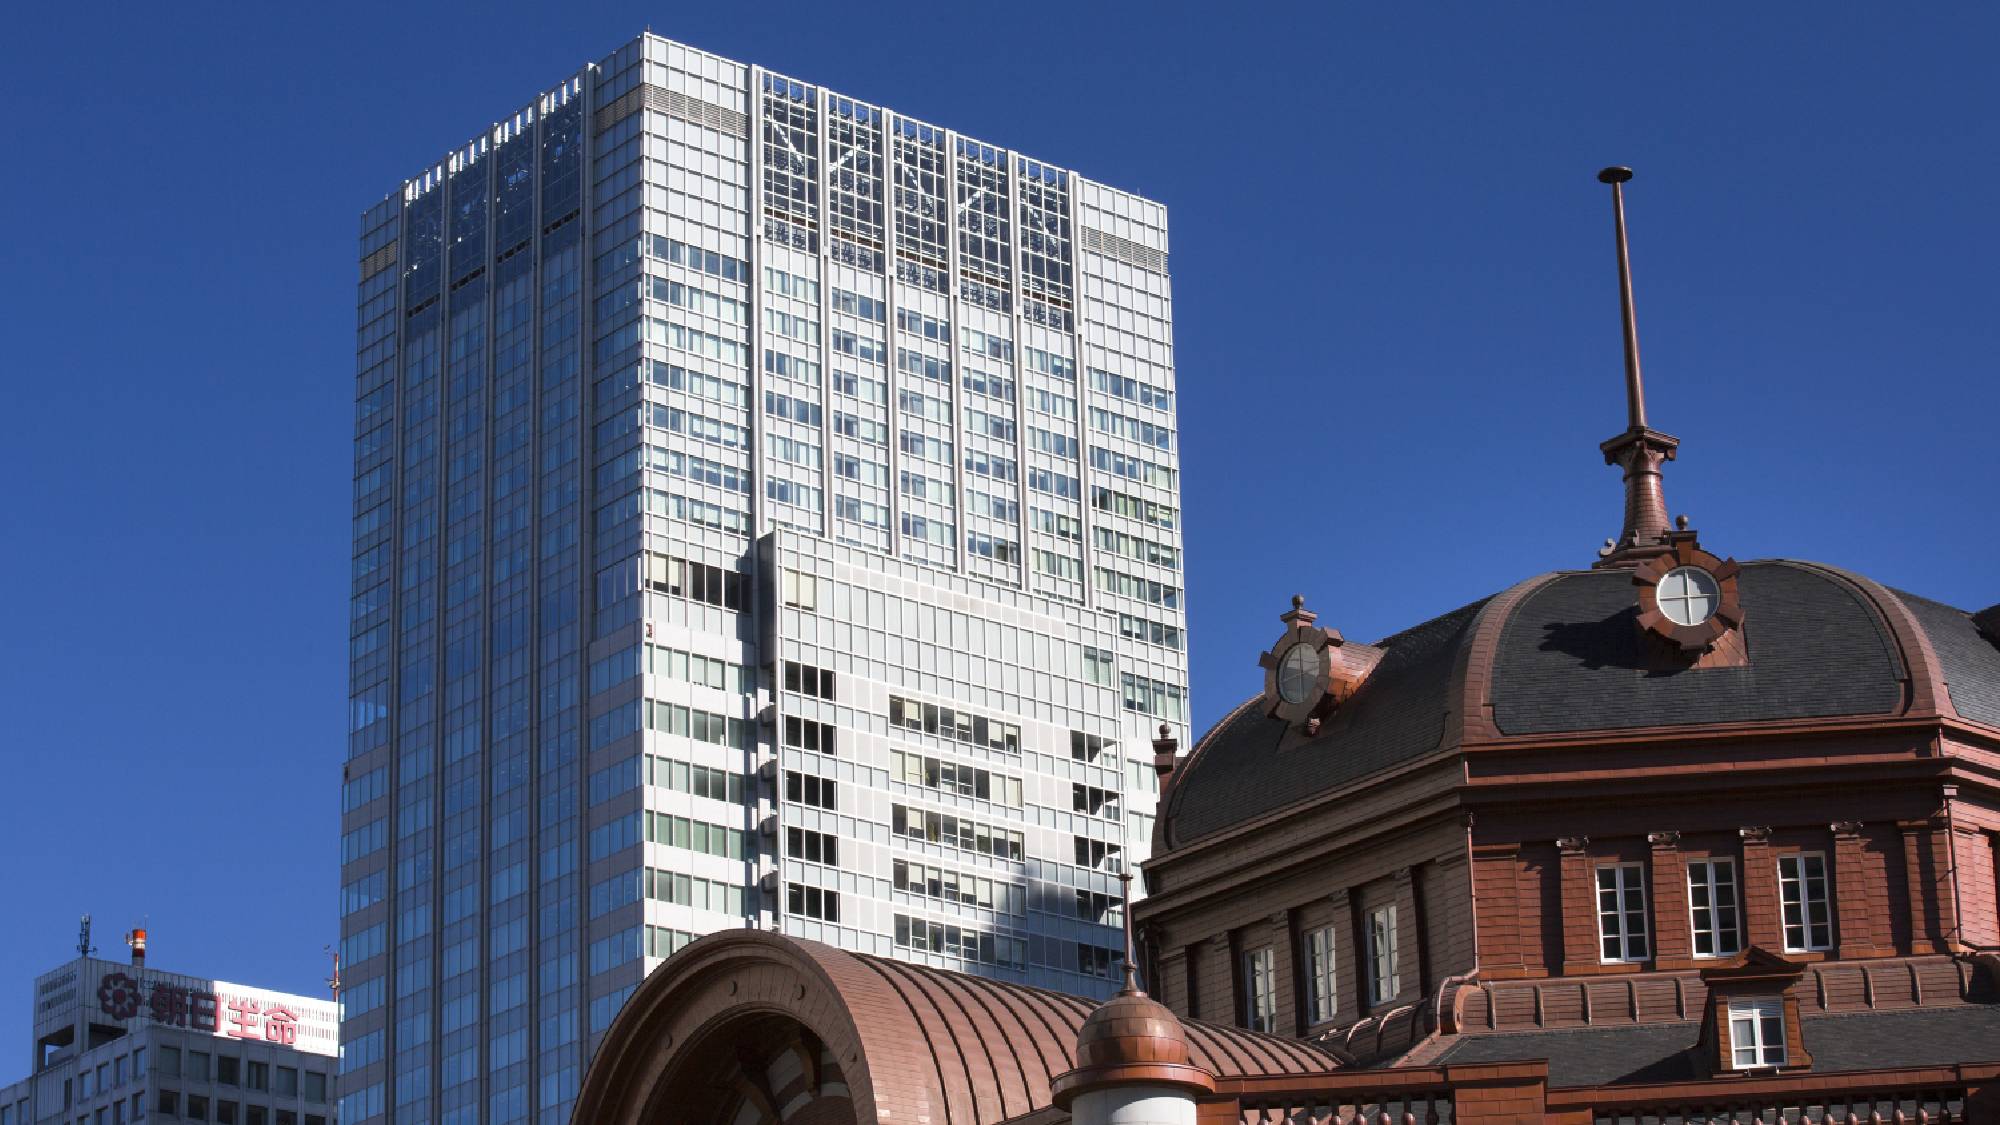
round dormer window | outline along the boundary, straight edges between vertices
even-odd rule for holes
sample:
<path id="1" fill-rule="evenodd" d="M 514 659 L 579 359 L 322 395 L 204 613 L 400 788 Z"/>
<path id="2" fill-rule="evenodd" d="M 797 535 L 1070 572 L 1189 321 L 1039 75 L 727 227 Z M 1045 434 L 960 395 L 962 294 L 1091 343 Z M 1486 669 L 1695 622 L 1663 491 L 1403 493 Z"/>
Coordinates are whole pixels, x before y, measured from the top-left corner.
<path id="1" fill-rule="evenodd" d="M 1706 570 L 1696 566 L 1680 566 L 1669 571 L 1660 579 L 1657 589 L 1657 604 L 1660 612 L 1676 625 L 1693 626 L 1702 624 L 1714 615 L 1721 602 L 1721 590 L 1716 578 Z"/>
<path id="2" fill-rule="evenodd" d="M 1302 641 L 1293 645 L 1282 658 L 1277 673 L 1277 690 L 1281 699 L 1287 704 L 1301 704 L 1311 699 L 1317 692 L 1322 669 L 1322 658 L 1316 646 Z"/>

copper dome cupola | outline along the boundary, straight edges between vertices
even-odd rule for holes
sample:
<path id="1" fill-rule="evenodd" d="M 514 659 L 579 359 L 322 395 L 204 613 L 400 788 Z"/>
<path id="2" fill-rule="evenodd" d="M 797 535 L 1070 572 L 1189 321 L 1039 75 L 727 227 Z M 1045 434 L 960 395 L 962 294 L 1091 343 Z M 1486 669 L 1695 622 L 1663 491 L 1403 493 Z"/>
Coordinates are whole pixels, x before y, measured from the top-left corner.
<path id="1" fill-rule="evenodd" d="M 1214 1092 L 1214 1076 L 1191 1061 L 1186 1030 L 1171 1010 L 1146 994 L 1138 985 L 1131 926 L 1130 873 L 1119 876 L 1123 886 L 1125 940 L 1123 988 L 1111 999 L 1094 1010 L 1077 1030 L 1074 1068 L 1056 1077 L 1050 1089 L 1054 1106 L 1068 1112 L 1078 1097 L 1097 1091 L 1120 1087 L 1173 1089 L 1191 1097 Z"/>

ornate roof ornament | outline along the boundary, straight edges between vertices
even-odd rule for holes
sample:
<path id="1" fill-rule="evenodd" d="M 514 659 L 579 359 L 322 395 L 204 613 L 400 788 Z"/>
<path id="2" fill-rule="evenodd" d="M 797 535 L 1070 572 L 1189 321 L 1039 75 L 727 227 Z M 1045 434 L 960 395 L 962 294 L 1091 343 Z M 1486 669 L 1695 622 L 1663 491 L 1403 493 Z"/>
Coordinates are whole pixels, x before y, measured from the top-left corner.
<path id="1" fill-rule="evenodd" d="M 1259 662 L 1265 671 L 1265 703 L 1269 714 L 1292 725 L 1305 724 L 1308 734 L 1316 734 L 1321 723 L 1352 694 L 1360 681 L 1339 652 L 1346 643 L 1339 631 L 1316 626 L 1316 615 L 1305 609 L 1303 595 L 1294 595 L 1291 610 L 1279 616 L 1287 628 L 1270 650 L 1260 656 Z"/>
<path id="2" fill-rule="evenodd" d="M 1738 588 L 1740 568 L 1734 559 L 1721 559 L 1700 547 L 1694 532 L 1686 530 L 1686 517 L 1680 517 L 1680 530 L 1668 534 L 1668 551 L 1642 561 L 1632 573 L 1638 592 L 1639 626 L 1686 657 L 1698 657 L 1714 648 L 1726 635 L 1741 627 L 1744 619 Z"/>
<path id="3" fill-rule="evenodd" d="M 1622 187 L 1633 175 L 1631 168 L 1613 166 L 1599 172 L 1598 179 L 1612 188 L 1618 270 L 1621 301 L 1628 417 L 1627 430 L 1599 445 L 1607 464 L 1619 465 L 1624 471 L 1625 505 L 1623 528 L 1616 540 L 1607 540 L 1595 567 L 1632 567 L 1669 551 L 1669 525 L 1661 478 L 1661 464 L 1675 458 L 1679 439 L 1651 428 L 1647 422 L 1631 276 Z"/>

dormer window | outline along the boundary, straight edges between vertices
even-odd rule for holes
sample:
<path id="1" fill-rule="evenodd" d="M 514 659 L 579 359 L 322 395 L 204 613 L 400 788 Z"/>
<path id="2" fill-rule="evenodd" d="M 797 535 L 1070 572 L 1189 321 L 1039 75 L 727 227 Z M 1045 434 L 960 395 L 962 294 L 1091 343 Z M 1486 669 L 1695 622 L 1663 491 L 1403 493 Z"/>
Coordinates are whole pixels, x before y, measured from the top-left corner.
<path id="1" fill-rule="evenodd" d="M 1728 1008 L 1728 1022 L 1732 1069 L 1748 1069 L 1782 1067 L 1788 1063 L 1784 1000 L 1777 996 L 1731 999 Z"/>
<path id="2" fill-rule="evenodd" d="M 1302 595 L 1293 597 L 1291 610 L 1279 616 L 1287 628 L 1275 644 L 1258 658 L 1265 675 L 1265 703 L 1268 714 L 1296 728 L 1307 737 L 1316 736 L 1338 707 L 1351 696 L 1381 651 L 1367 646 L 1349 646 L 1338 631 L 1315 626 L 1316 615 L 1305 609 Z"/>
<path id="3" fill-rule="evenodd" d="M 1703 1039 L 1713 1044 L 1712 1065 L 1717 1076 L 1729 1071 L 1778 1070 L 1797 1071 L 1810 1069 L 1813 1061 L 1800 1034 L 1798 1001 L 1795 996 L 1806 966 L 1753 945 L 1731 960 L 1702 970 L 1701 979 L 1710 990 Z"/>
<path id="4" fill-rule="evenodd" d="M 1740 567 L 1731 559 L 1722 559 L 1701 548 L 1691 531 L 1670 533 L 1670 550 L 1639 565 L 1632 575 L 1637 590 L 1638 625 L 1687 659 L 1696 659 L 1716 646 L 1723 637 L 1742 626 L 1744 615 L 1739 593 Z"/>

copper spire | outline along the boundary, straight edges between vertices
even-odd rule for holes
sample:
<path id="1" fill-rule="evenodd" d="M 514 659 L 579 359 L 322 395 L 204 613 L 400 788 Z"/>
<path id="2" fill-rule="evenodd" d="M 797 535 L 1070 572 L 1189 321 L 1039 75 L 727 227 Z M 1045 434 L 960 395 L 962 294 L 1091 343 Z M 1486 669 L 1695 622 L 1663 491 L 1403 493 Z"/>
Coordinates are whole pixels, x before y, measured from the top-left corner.
<path id="1" fill-rule="evenodd" d="M 1130 888 L 1132 877 L 1128 868 L 1120 872 L 1119 879 L 1121 886 L 1121 915 L 1124 944 L 1123 987 L 1120 994 L 1144 994 L 1138 985 L 1136 976 L 1135 947 L 1132 922 Z"/>
<path id="2" fill-rule="evenodd" d="M 1675 458 L 1678 439 L 1650 428 L 1647 422 L 1639 352 L 1622 187 L 1634 175 L 1628 167 L 1613 166 L 1598 172 L 1598 181 L 1611 185 L 1622 314 L 1625 376 L 1628 410 L 1628 430 L 1599 445 L 1608 463 L 1623 467 L 1626 497 L 1623 527 L 1617 540 L 1608 540 L 1597 567 L 1630 567 L 1669 550 L 1669 522 L 1661 482 L 1660 464 Z"/>

